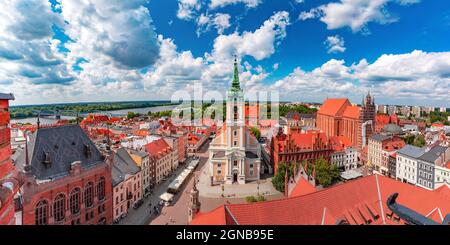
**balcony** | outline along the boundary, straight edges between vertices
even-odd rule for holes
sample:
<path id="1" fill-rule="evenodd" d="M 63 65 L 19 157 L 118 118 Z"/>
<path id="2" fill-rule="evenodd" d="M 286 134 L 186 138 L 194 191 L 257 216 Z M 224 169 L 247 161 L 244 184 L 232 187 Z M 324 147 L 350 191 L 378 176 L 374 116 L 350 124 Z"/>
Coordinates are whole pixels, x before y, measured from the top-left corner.
<path id="1" fill-rule="evenodd" d="M 8 125 L 10 121 L 10 116 L 9 112 L 5 111 L 1 111 L 0 114 L 0 125 Z"/>

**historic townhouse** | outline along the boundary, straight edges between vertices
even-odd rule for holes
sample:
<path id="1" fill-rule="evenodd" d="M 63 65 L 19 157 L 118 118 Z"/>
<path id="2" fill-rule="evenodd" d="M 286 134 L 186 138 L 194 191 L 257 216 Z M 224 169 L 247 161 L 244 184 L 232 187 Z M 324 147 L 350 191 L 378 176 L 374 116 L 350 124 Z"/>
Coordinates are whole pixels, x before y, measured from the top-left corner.
<path id="1" fill-rule="evenodd" d="M 438 179 L 435 175 L 436 171 L 441 171 L 435 169 L 438 167 L 445 167 L 447 163 L 450 159 L 450 148 L 438 145 L 433 147 L 426 152 L 418 158 L 417 181 L 417 185 L 429 189 L 435 189 L 435 181 Z"/>
<path id="2" fill-rule="evenodd" d="M 150 156 L 147 152 L 141 151 L 132 150 L 128 149 L 128 151 L 130 155 L 134 161 L 139 166 L 141 170 L 142 180 L 142 187 L 144 194 L 143 192 L 144 195 L 148 193 L 155 185 L 155 173 L 156 169 L 155 168 L 154 161 L 150 161 Z"/>
<path id="3" fill-rule="evenodd" d="M 18 156 L 15 165 L 23 176 L 22 197 L 22 209 L 23 224 L 34 224 L 38 225 L 55 224 L 112 224 L 112 194 L 111 171 L 111 157 L 105 158 L 78 125 L 71 125 L 58 127 L 40 128 L 31 136 L 26 146 Z"/>
<path id="4" fill-rule="evenodd" d="M 154 161 L 156 172 L 155 170 L 155 175 L 156 179 L 155 184 L 159 183 L 171 173 L 173 169 L 173 162 L 179 158 L 174 159 L 173 151 L 164 139 L 160 138 L 149 143 L 144 146 L 145 151 L 150 154 L 150 161 Z"/>
<path id="5" fill-rule="evenodd" d="M 405 147 L 397 151 L 396 171 L 397 171 L 396 175 L 396 179 L 406 183 L 409 183 L 415 185 L 417 182 L 417 168 L 418 158 L 425 153 L 425 149 L 410 145 L 406 145 Z"/>
<path id="6" fill-rule="evenodd" d="M 332 145 L 325 134 L 316 130 L 312 130 L 304 133 L 293 132 L 289 134 L 280 133 L 272 138 L 271 145 L 271 160 L 274 167 L 275 173 L 277 173 L 279 164 L 283 161 L 287 163 L 308 161 L 313 162 L 321 157 L 330 163 L 333 150 Z"/>
<path id="7" fill-rule="evenodd" d="M 142 174 L 141 170 L 137 165 L 130 155 L 124 148 L 120 148 L 113 156 L 112 178 L 113 194 L 113 215 L 114 219 L 118 218 L 122 215 L 128 213 L 128 210 L 133 207 L 136 202 L 142 199 L 143 194 L 142 183 Z"/>
<path id="8" fill-rule="evenodd" d="M 368 164 L 372 165 L 376 171 L 384 175 L 389 175 L 389 159 L 392 154 L 396 151 L 404 147 L 405 143 L 401 138 L 394 136 L 389 136 L 378 134 L 376 134 L 369 138 L 368 150 L 368 154 L 367 156 L 368 160 Z"/>

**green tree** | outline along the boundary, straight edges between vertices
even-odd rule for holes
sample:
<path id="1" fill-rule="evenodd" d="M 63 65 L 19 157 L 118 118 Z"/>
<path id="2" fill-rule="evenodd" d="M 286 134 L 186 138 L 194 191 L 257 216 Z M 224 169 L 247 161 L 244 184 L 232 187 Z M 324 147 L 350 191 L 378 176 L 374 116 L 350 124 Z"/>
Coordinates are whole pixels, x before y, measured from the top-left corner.
<path id="1" fill-rule="evenodd" d="M 252 203 L 257 202 L 257 199 L 253 196 L 248 196 L 245 198 L 247 203 Z"/>
<path id="2" fill-rule="evenodd" d="M 131 119 L 136 117 L 140 115 L 139 114 L 131 111 L 130 110 L 127 114 L 127 119 Z"/>
<path id="3" fill-rule="evenodd" d="M 316 175 L 316 179 L 319 184 L 325 187 L 329 186 L 339 179 L 340 173 L 339 175 L 339 170 L 335 164 L 329 164 L 325 159 L 321 158 L 317 160 L 316 159 L 315 165 Z"/>
<path id="4" fill-rule="evenodd" d="M 262 195 L 258 195 L 256 198 L 257 202 L 261 202 L 266 201 L 266 198 Z"/>
<path id="5" fill-rule="evenodd" d="M 426 145 L 426 141 L 424 136 L 422 135 L 418 135 L 414 140 L 413 145 L 418 147 L 422 147 Z"/>

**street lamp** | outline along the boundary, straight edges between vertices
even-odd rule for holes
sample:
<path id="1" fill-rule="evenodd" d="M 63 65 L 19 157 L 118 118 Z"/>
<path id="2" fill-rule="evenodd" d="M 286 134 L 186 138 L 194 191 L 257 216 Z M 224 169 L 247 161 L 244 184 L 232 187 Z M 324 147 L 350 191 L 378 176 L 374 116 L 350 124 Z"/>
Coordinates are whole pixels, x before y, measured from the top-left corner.
<path id="1" fill-rule="evenodd" d="M 257 195 L 259 196 L 260 195 L 259 192 L 259 185 L 260 183 L 258 179 L 257 184 Z"/>
<path id="2" fill-rule="evenodd" d="M 224 197 L 224 184 L 221 184 L 222 193 L 222 197 Z"/>

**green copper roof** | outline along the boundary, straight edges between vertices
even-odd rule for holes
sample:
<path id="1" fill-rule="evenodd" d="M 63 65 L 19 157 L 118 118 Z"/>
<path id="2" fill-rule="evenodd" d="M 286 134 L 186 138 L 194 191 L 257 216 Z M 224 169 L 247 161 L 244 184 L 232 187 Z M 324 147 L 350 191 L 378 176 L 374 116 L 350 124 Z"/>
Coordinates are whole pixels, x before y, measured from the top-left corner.
<path id="1" fill-rule="evenodd" d="M 239 76 L 238 72 L 237 61 L 235 57 L 234 64 L 234 72 L 232 84 L 231 90 L 234 91 L 240 91 L 241 89 L 240 87 Z"/>

